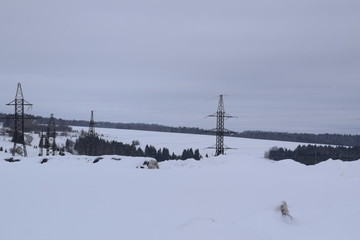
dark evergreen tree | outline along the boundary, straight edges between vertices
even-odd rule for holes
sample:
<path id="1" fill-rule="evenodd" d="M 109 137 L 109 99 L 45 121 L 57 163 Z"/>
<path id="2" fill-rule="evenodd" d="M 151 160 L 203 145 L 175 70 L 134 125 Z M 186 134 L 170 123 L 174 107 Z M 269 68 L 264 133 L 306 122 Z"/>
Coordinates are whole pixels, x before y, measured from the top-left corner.
<path id="1" fill-rule="evenodd" d="M 187 159 L 188 157 L 187 151 L 188 150 L 184 149 L 181 155 L 180 159 L 183 160 Z"/>
<path id="2" fill-rule="evenodd" d="M 170 158 L 172 160 L 177 160 L 178 159 L 178 155 L 177 157 L 174 152 L 173 152 Z"/>
<path id="3" fill-rule="evenodd" d="M 148 157 L 155 158 L 156 160 L 157 155 L 157 151 L 155 147 L 150 145 L 151 146 L 147 145 L 146 144 L 145 151 L 145 155 L 143 156 Z"/>
<path id="4" fill-rule="evenodd" d="M 165 148 L 162 149 L 162 153 L 161 157 L 162 161 L 166 160 L 170 160 L 171 158 L 169 149 Z"/>
<path id="5" fill-rule="evenodd" d="M 200 160 L 201 159 L 201 155 L 200 154 L 199 149 L 196 149 L 194 153 L 194 159 L 196 160 Z"/>
<path id="6" fill-rule="evenodd" d="M 42 134 L 40 138 L 39 145 L 37 145 L 41 148 L 44 148 L 45 146 L 44 141 L 44 137 Z"/>
<path id="7" fill-rule="evenodd" d="M 67 139 L 65 145 L 65 151 L 70 152 L 68 153 L 73 153 L 75 142 L 69 139 Z"/>

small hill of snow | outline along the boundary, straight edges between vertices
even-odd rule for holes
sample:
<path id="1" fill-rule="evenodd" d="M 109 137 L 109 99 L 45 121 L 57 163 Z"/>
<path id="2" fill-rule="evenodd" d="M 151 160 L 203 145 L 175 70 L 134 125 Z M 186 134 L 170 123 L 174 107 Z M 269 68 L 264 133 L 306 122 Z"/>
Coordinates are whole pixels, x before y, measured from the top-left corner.
<path id="1" fill-rule="evenodd" d="M 198 161 L 191 159 L 184 161 L 166 161 L 160 163 L 160 169 L 136 169 L 148 158 L 117 156 L 103 156 L 97 163 L 93 163 L 96 157 L 69 155 L 63 156 L 49 156 L 47 163 L 39 164 L 45 157 L 37 157 L 39 149 L 28 147 L 29 158 L 16 157 L 20 162 L 9 163 L 2 160 L 11 156 L 7 153 L 0 152 L 0 187 L 1 191 L 0 210 L 0 239 L 13 240 L 96 240 L 100 239 L 113 240 L 123 239 L 180 240 L 236 240 L 240 239 L 253 240 L 273 239 L 280 240 L 305 240 L 360 239 L 360 234 L 358 230 L 360 210 L 360 161 L 344 162 L 337 160 L 329 160 L 314 166 L 307 166 L 288 160 L 276 162 L 262 158 L 265 151 L 274 146 L 294 148 L 299 144 L 293 143 L 234 138 L 225 138 L 226 144 L 237 149 L 229 150 L 225 156 L 212 157 L 213 150 L 204 148 L 212 145 L 216 139 L 211 136 L 206 136 L 107 129 L 96 129 L 103 138 L 130 143 L 134 140 L 139 140 L 142 148 L 149 143 L 157 148 L 166 147 L 178 154 L 185 148 L 199 148 L 203 157 L 206 153 L 211 156 Z M 278 207 L 282 201 L 287 201 L 292 219 L 282 215 Z M 9 138 L 0 137 L 0 146 L 9 149 L 12 145 Z M 39 138 L 34 136 L 33 144 L 37 145 Z M 65 138 L 59 138 L 56 142 L 65 143 Z"/>

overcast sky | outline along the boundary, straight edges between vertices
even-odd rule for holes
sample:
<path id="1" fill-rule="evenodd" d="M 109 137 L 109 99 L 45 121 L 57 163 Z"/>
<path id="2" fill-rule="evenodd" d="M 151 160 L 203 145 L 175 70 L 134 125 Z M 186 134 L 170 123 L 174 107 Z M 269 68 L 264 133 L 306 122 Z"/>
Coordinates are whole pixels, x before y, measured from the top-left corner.
<path id="1" fill-rule="evenodd" d="M 324 133 L 349 133 L 360 134 L 360 0 L 253 0 L 249 1 L 233 0 L 162 0 L 70 0 L 0 0 L 0 112 L 10 113 L 14 110 L 5 104 L 15 99 L 16 83 L 21 82 L 26 100 L 35 104 L 29 113 L 47 117 L 53 112 L 57 118 L 89 120 L 91 110 L 95 110 L 95 120 L 102 121 L 155 123 L 172 126 L 189 126 L 205 128 L 215 128 L 215 118 L 203 118 L 217 111 L 218 95 L 224 94 L 226 112 L 239 118 L 226 120 L 226 128 L 236 131 L 253 130 L 262 130 Z"/>

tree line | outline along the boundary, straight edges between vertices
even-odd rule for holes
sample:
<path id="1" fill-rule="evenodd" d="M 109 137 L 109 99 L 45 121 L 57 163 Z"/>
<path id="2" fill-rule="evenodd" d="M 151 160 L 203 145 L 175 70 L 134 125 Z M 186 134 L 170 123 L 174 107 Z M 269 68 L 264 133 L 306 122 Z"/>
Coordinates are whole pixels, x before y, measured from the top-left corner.
<path id="1" fill-rule="evenodd" d="M 339 145 L 350 146 L 360 146 L 360 135 L 338 134 L 321 134 L 299 133 L 278 132 L 264 131 L 246 131 L 238 133 L 225 133 L 225 136 L 259 139 L 285 141 L 318 144 Z M 96 127 L 122 129 L 137 130 L 162 132 L 183 133 L 207 135 L 214 135 L 215 133 L 204 129 L 191 127 L 172 127 L 156 124 L 134 123 L 123 123 L 101 122 L 96 122 Z M 81 126 L 85 127 L 89 126 L 89 121 L 81 120 L 67 120 L 59 118 L 55 118 L 57 125 L 57 131 L 69 131 L 73 130 L 68 126 Z M 26 125 L 25 129 L 30 131 L 31 130 L 41 131 L 50 119 L 39 116 L 35 116 L 29 115 L 28 116 L 36 118 L 36 121 L 32 120 L 26 120 Z M 12 115 L 0 113 L 0 121 L 4 122 L 4 127 L 9 127 L 13 122 L 10 117 Z"/>
<path id="2" fill-rule="evenodd" d="M 158 161 L 173 160 L 183 160 L 193 158 L 196 160 L 200 160 L 201 156 L 198 149 L 194 151 L 192 148 L 188 149 L 184 149 L 181 155 L 177 155 L 174 153 L 170 154 L 169 149 L 165 148 L 156 149 L 153 145 L 146 145 L 144 150 L 137 146 L 136 141 L 131 144 L 125 144 L 121 142 L 113 141 L 109 141 L 102 139 L 97 136 L 81 136 L 73 143 L 69 140 L 66 141 L 66 150 L 71 152 L 71 148 L 81 155 L 97 156 L 106 155 L 136 156 L 141 157 L 149 157 L 154 158 Z"/>
<path id="3" fill-rule="evenodd" d="M 24 116 L 30 119 L 25 119 L 24 122 L 24 130 L 27 132 L 36 132 L 38 133 L 42 131 L 46 131 L 47 126 L 49 121 L 49 118 L 45 118 L 40 116 L 28 115 Z M 14 119 L 13 120 L 14 116 L 13 114 L 4 114 L 0 113 L 0 122 L 3 122 L 3 127 L 6 128 L 13 129 L 15 124 Z M 56 119 L 56 130 L 60 132 L 71 132 L 72 128 L 67 124 L 66 120 L 58 119 Z"/>
<path id="4" fill-rule="evenodd" d="M 317 144 L 339 145 L 350 146 L 360 146 L 360 135 L 336 134 L 320 134 L 298 133 L 277 132 L 259 131 L 247 131 L 240 133 L 234 135 L 238 137 L 258 139 L 273 140 L 295 142 L 299 142 Z"/>
<path id="5" fill-rule="evenodd" d="M 200 128 L 192 127 L 173 127 L 156 124 L 136 123 L 127 123 L 96 121 L 96 127 L 103 128 L 125 129 L 130 130 L 136 130 L 149 131 L 162 132 L 183 133 L 196 134 L 200 134 L 213 135 L 214 133 L 205 130 Z M 59 126 L 67 126 L 68 129 L 63 131 L 69 131 L 73 130 L 68 126 L 72 126 L 89 127 L 89 121 L 83 120 L 67 120 L 60 118 L 55 118 L 56 122 Z M 10 118 L 14 115 L 0 113 L 0 122 L 4 122 L 4 127 L 11 127 L 14 121 Z M 49 118 L 39 116 L 29 115 L 25 115 L 28 117 L 35 118 L 37 121 L 31 120 L 31 122 L 41 126 L 48 123 Z M 39 128 L 36 126 L 29 126 L 25 128 L 28 131 L 33 131 L 33 128 Z M 35 129 L 40 131 L 41 129 Z"/>
<path id="6" fill-rule="evenodd" d="M 269 151 L 265 153 L 265 157 L 277 161 L 287 159 L 292 159 L 300 163 L 307 165 L 314 165 L 329 159 L 338 159 L 344 161 L 354 161 L 360 159 L 360 146 L 351 147 L 339 146 L 328 146 L 306 145 L 299 145 L 295 150 L 291 150 L 284 148 L 273 147 Z"/>

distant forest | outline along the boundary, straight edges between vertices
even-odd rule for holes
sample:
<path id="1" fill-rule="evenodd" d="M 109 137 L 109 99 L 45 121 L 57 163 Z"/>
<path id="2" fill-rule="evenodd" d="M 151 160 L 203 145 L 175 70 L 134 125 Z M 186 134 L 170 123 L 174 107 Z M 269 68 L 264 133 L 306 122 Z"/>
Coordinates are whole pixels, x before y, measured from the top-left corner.
<path id="1" fill-rule="evenodd" d="M 344 161 L 354 161 L 360 159 L 360 146 L 354 147 L 347 147 L 339 146 L 335 147 L 331 146 L 300 145 L 294 150 L 289 150 L 285 148 L 280 148 L 274 147 L 265 153 L 265 157 L 277 161 L 287 159 L 292 159 L 303 164 L 308 165 L 314 165 L 329 159 L 338 159 Z"/>
<path id="2" fill-rule="evenodd" d="M 275 132 L 253 131 L 246 131 L 235 135 L 237 136 L 245 138 L 262 139 L 275 140 L 293 142 L 311 143 L 316 144 L 341 145 L 348 146 L 360 146 L 360 135 L 335 134 L 319 134 L 297 133 Z"/>
<path id="3" fill-rule="evenodd" d="M 29 132 L 32 131 L 37 132 L 46 131 L 48 122 L 49 122 L 49 118 L 44 118 L 40 116 L 26 115 L 26 116 L 29 119 L 25 119 L 24 124 L 25 131 Z M 8 114 L 4 114 L 0 113 L 0 122 L 3 122 L 3 127 L 13 129 L 14 125 L 14 121 L 13 119 L 14 115 Z M 56 124 L 56 130 L 60 132 L 68 132 L 72 131 L 72 128 L 67 124 L 65 120 L 55 118 Z"/>
<path id="4" fill-rule="evenodd" d="M 243 131 L 245 132 L 226 134 L 224 136 L 271 140 L 297 142 L 319 144 L 339 145 L 346 146 L 360 146 L 360 135 L 329 134 L 292 133 L 282 132 L 258 131 Z M 184 127 L 172 127 L 155 124 L 135 123 L 123 123 L 101 122 L 96 122 L 96 127 L 103 128 L 128 129 L 131 130 L 156 131 L 161 132 L 184 133 L 192 134 L 213 135 L 216 133 L 200 128 Z M 71 120 L 55 119 L 57 125 L 57 131 L 71 131 L 70 126 L 80 126 L 85 127 L 89 126 L 89 121 L 79 120 Z M 28 115 L 28 116 L 36 118 L 36 120 L 27 120 L 27 122 L 32 123 L 25 126 L 28 131 L 41 131 L 48 122 L 50 118 L 44 118 L 44 117 Z M 10 126 L 13 121 L 9 120 L 10 115 L 0 113 L 0 121 L 4 122 L 4 126 Z"/>

